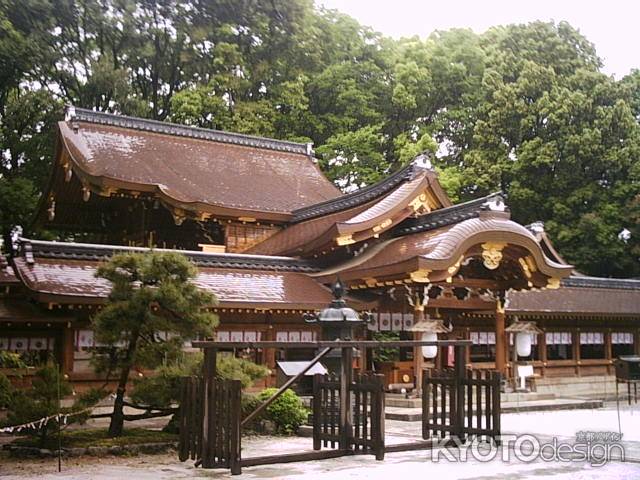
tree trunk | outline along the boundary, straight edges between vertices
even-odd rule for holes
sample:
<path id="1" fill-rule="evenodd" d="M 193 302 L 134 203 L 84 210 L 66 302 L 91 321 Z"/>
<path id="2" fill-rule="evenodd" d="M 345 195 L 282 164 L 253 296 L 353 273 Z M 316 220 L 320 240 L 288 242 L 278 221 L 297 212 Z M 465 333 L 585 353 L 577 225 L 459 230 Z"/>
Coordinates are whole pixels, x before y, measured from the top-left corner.
<path id="1" fill-rule="evenodd" d="M 108 432 L 110 437 L 117 437 L 122 435 L 124 420 L 124 397 L 129 376 L 132 365 L 132 359 L 136 348 L 139 335 L 139 331 L 132 332 L 132 337 L 127 350 L 121 372 L 115 398 L 113 411 Z"/>

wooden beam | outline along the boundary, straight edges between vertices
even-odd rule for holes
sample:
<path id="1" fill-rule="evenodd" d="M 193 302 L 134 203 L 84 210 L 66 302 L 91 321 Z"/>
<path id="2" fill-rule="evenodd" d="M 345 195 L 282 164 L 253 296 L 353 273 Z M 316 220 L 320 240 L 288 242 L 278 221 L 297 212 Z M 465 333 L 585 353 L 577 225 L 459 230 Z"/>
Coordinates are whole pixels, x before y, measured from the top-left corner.
<path id="1" fill-rule="evenodd" d="M 192 342 L 192 347 L 205 349 L 212 348 L 228 348 L 249 349 L 272 348 L 295 349 L 341 348 L 345 347 L 360 348 L 394 348 L 420 346 L 469 346 L 473 343 L 469 340 L 439 340 L 433 341 L 411 340 L 378 341 L 372 340 L 335 340 L 331 341 L 291 342 L 267 341 L 245 342 L 196 341 Z"/>
<path id="2" fill-rule="evenodd" d="M 241 459 L 241 466 L 246 467 L 271 464 L 311 461 L 334 458 L 340 457 L 353 454 L 354 452 L 337 449 L 335 450 L 313 451 L 292 453 L 288 454 L 281 454 Z"/>

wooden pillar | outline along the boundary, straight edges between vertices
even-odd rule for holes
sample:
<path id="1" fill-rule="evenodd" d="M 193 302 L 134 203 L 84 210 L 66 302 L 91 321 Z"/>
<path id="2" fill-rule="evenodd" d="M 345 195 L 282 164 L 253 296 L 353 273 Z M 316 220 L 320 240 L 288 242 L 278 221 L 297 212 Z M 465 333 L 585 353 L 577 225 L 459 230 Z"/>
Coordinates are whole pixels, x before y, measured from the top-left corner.
<path id="1" fill-rule="evenodd" d="M 496 345 L 495 366 L 497 371 L 506 376 L 506 352 L 505 343 L 506 345 L 505 336 L 505 313 L 503 303 L 504 301 L 498 300 L 496 305 L 495 326 Z"/>
<path id="2" fill-rule="evenodd" d="M 538 336 L 538 340 L 539 358 L 542 363 L 541 376 L 544 377 L 546 372 L 547 358 L 546 332 L 546 329 L 543 328 L 543 333 Z"/>
<path id="3" fill-rule="evenodd" d="M 608 375 L 612 374 L 612 351 L 611 332 L 610 328 L 604 332 L 605 352 L 605 357 L 608 361 L 606 367 L 606 374 Z"/>
<path id="4" fill-rule="evenodd" d="M 71 373 L 73 370 L 74 356 L 74 331 L 68 323 L 63 329 L 61 337 L 62 341 L 61 356 L 61 364 L 62 372 L 65 374 Z"/>
<path id="5" fill-rule="evenodd" d="M 217 419 L 215 413 L 215 405 L 212 399 L 214 390 L 214 383 L 217 372 L 217 349 L 213 348 L 204 348 L 204 358 L 202 370 L 202 398 L 203 406 L 202 410 L 203 414 L 202 419 L 202 442 L 200 448 L 201 459 L 203 468 L 213 468 L 215 462 L 213 445 L 215 442 L 214 436 L 216 431 L 216 425 Z"/>
<path id="6" fill-rule="evenodd" d="M 455 405 L 450 406 L 454 412 L 454 423 L 455 427 L 453 430 L 461 443 L 466 440 L 464 433 L 465 411 L 465 390 L 464 379 L 466 378 L 465 351 L 470 347 L 465 347 L 457 345 L 454 348 L 454 354 L 455 390 Z"/>
<path id="7" fill-rule="evenodd" d="M 340 417 L 341 433 L 338 447 L 342 450 L 351 450 L 352 426 L 351 386 L 352 381 L 353 361 L 353 350 L 351 346 L 342 348 L 340 384 Z"/>
<path id="8" fill-rule="evenodd" d="M 275 354 L 276 350 L 273 348 L 265 348 L 263 353 L 265 365 L 267 366 L 272 373 L 266 380 L 266 385 L 268 388 L 276 385 L 275 375 L 276 377 L 276 365 Z M 274 327 L 271 323 L 271 315 L 268 311 L 267 313 L 265 313 L 267 328 L 264 333 L 266 341 L 275 341 L 275 331 Z"/>
<path id="9" fill-rule="evenodd" d="M 465 349 L 465 363 L 467 364 L 471 364 L 471 348 L 470 346 L 466 348 Z M 471 339 L 470 332 L 471 334 L 471 330 L 468 326 L 466 329 L 465 336 L 466 341 Z"/>
<path id="10" fill-rule="evenodd" d="M 575 373 L 578 377 L 581 376 L 580 367 L 580 329 L 578 328 L 572 332 L 572 344 L 573 356 L 575 364 Z"/>
<path id="11" fill-rule="evenodd" d="M 414 346 L 413 349 L 414 388 L 417 395 L 421 395 L 422 379 L 422 375 L 424 364 L 424 359 L 422 353 L 422 347 L 418 346 Z M 424 309 L 421 305 L 414 308 L 414 325 L 424 320 Z M 422 332 L 414 332 L 414 340 L 422 340 Z"/>
<path id="12" fill-rule="evenodd" d="M 640 355 L 640 329 L 636 329 L 633 333 L 634 339 L 634 351 L 636 355 Z"/>

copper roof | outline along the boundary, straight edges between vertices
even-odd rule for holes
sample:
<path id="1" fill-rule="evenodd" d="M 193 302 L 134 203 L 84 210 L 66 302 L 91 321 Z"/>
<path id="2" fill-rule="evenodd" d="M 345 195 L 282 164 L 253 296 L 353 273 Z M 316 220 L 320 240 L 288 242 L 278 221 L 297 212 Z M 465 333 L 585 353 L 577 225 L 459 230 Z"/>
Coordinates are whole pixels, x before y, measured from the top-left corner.
<path id="1" fill-rule="evenodd" d="M 0 284 L 5 285 L 18 283 L 19 281 L 15 274 L 12 267 L 9 264 L 7 259 L 4 255 L 0 254 Z"/>
<path id="2" fill-rule="evenodd" d="M 332 298 L 330 291 L 303 273 L 221 268 L 200 268 L 194 284 L 216 295 L 220 307 L 321 309 L 328 305 Z M 48 301 L 60 303 L 99 303 L 107 297 L 111 289 L 110 283 L 104 279 L 94 277 L 99 263 L 83 260 L 39 259 L 31 265 L 23 258 L 15 258 L 15 264 L 20 276 L 24 283 L 36 296 L 40 301 Z"/>
<path id="3" fill-rule="evenodd" d="M 140 192 L 151 192 L 171 205 L 189 210 L 204 211 L 220 208 L 226 213 L 239 212 L 261 212 L 288 215 L 294 210 L 341 196 L 339 190 L 325 178 L 313 161 L 305 145 L 222 132 L 76 109 L 74 117 L 59 123 L 60 139 L 72 158 L 74 171 L 82 180 L 98 190 L 108 187 Z"/>
<path id="4" fill-rule="evenodd" d="M 384 181 L 371 187 L 365 195 L 357 196 L 345 195 L 323 205 L 308 207 L 308 216 L 303 220 L 293 224 L 250 249 L 251 252 L 269 254 L 306 255 L 313 252 L 319 252 L 336 246 L 338 237 L 351 234 L 353 243 L 363 241 L 388 230 L 417 212 L 411 204 L 422 195 L 429 199 L 430 208 L 439 208 L 450 203 L 448 198 L 444 195 L 433 171 L 419 166 L 415 162 L 402 169 L 402 175 L 393 175 L 394 182 Z M 293 212 L 295 221 L 297 213 Z"/>
<path id="5" fill-rule="evenodd" d="M 363 278 L 371 276 L 406 273 L 420 269 L 435 271 L 446 270 L 458 261 L 461 255 L 474 245 L 484 242 L 506 242 L 525 248 L 536 260 L 538 269 L 547 276 L 561 278 L 569 275 L 572 266 L 558 264 L 548 259 L 544 254 L 534 236 L 524 227 L 508 219 L 506 215 L 487 212 L 486 214 L 444 227 L 391 239 L 373 246 L 358 256 L 344 263 L 313 275 L 326 281 L 339 274 L 343 278 Z"/>
<path id="6" fill-rule="evenodd" d="M 525 292 L 508 292 L 508 302 L 506 308 L 508 313 L 527 316 L 541 316 L 562 314 L 577 315 L 622 316 L 631 316 L 640 317 L 640 288 L 603 288 L 583 286 L 579 287 L 562 286 L 556 290 L 549 290 Z M 640 286 L 640 282 L 635 282 Z"/>
<path id="7" fill-rule="evenodd" d="M 356 207 L 387 194 L 403 183 L 414 179 L 419 172 L 426 172 L 432 179 L 431 185 L 434 195 L 444 208 L 452 205 L 451 201 L 436 179 L 437 175 L 431 168 L 423 162 L 423 156 L 418 156 L 413 161 L 394 173 L 374 184 L 359 189 L 351 193 L 316 204 L 301 208 L 293 212 L 292 222 L 298 222 L 330 214 L 350 208 Z"/>

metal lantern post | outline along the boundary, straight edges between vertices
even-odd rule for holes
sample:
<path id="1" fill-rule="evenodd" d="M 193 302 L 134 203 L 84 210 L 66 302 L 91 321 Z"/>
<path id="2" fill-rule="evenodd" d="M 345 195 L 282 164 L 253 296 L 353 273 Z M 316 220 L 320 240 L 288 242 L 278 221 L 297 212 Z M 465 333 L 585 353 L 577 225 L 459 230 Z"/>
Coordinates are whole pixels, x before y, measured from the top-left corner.
<path id="1" fill-rule="evenodd" d="M 323 340 L 352 340 L 356 329 L 362 327 L 367 320 L 361 319 L 359 314 L 347 305 L 344 299 L 345 287 L 339 279 L 332 285 L 333 300 L 329 306 L 321 311 L 318 315 L 305 315 L 305 321 L 309 323 L 317 323 L 321 326 Z M 326 365 L 329 371 L 340 375 L 340 423 L 342 427 L 339 444 L 341 449 L 347 449 L 352 435 L 352 413 L 350 393 L 350 386 L 352 382 L 353 370 L 353 346 L 339 348 L 341 351 L 330 352 L 326 357 Z"/>

